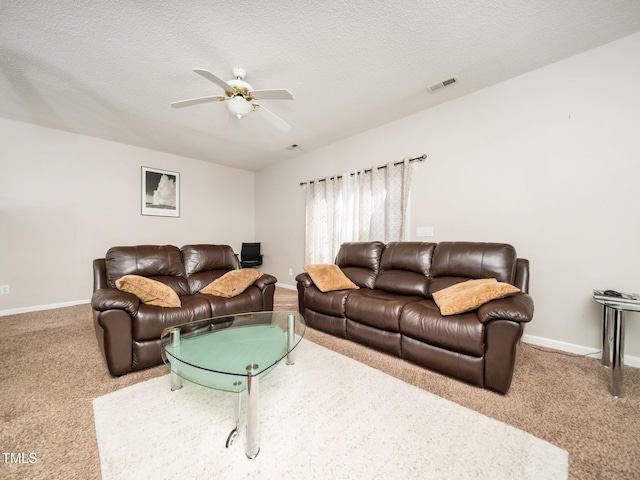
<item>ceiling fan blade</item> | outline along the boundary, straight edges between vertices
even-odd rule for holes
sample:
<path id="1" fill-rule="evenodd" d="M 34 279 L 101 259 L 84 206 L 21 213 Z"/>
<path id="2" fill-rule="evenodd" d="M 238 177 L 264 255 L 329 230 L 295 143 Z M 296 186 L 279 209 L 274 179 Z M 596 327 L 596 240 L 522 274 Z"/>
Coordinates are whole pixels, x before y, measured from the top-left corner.
<path id="1" fill-rule="evenodd" d="M 234 88 L 225 81 L 215 75 L 207 70 L 201 69 L 194 69 L 193 71 L 198 74 L 218 85 L 226 91 L 233 92 Z"/>
<path id="2" fill-rule="evenodd" d="M 264 99 L 273 100 L 293 100 L 293 95 L 288 90 L 284 89 L 266 89 L 264 90 L 252 90 L 251 95 L 257 100 L 266 100 Z"/>
<path id="3" fill-rule="evenodd" d="M 284 132 L 289 132 L 292 127 L 287 123 L 279 117 L 261 105 L 253 102 L 254 111 L 256 112 L 277 128 Z"/>
<path id="4" fill-rule="evenodd" d="M 208 97 L 203 97 L 174 102 L 170 104 L 174 108 L 180 108 L 198 104 L 219 101 L 223 101 L 228 97 L 222 96 L 206 96 Z"/>

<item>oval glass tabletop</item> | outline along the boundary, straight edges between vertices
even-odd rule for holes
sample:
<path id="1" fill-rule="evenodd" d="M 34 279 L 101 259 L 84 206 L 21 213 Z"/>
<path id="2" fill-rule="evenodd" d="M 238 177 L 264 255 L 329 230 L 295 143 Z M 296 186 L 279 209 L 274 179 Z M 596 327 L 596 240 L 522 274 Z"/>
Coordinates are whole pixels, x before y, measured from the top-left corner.
<path id="1" fill-rule="evenodd" d="M 167 328 L 162 333 L 162 358 L 172 372 L 189 381 L 209 388 L 232 392 L 240 392 L 246 388 L 248 376 L 265 376 L 284 358 L 288 356 L 304 336 L 305 325 L 303 317 L 297 312 L 288 311 L 268 311 L 227 315 L 203 320 L 199 320 Z"/>

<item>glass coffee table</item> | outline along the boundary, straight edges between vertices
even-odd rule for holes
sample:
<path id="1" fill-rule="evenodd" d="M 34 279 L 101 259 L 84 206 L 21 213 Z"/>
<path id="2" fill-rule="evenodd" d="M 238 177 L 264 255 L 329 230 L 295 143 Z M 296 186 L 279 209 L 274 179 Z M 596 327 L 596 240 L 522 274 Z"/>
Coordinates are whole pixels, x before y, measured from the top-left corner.
<path id="1" fill-rule="evenodd" d="M 245 455 L 252 460 L 260 452 L 258 411 L 260 379 L 269 373 L 286 357 L 288 366 L 294 364 L 293 351 L 302 339 L 305 329 L 304 318 L 297 312 L 267 311 L 228 315 L 190 322 L 165 329 L 161 334 L 163 362 L 170 368 L 171 391 L 180 390 L 183 379 L 202 386 L 223 391 L 236 393 L 235 408 L 235 427 L 228 436 L 226 446 L 231 446 L 238 436 L 241 397 L 241 393 L 246 390 L 246 438 Z"/>

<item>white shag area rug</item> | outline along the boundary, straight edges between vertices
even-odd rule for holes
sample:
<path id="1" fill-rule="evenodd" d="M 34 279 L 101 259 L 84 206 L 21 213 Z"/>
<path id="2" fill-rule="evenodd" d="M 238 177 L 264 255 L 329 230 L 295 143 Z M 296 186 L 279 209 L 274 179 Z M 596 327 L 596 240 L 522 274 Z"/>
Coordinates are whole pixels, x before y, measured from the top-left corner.
<path id="1" fill-rule="evenodd" d="M 150 380 L 95 399 L 93 405 L 103 480 L 128 479 L 322 479 L 568 479 L 568 452 L 532 435 L 436 396 L 356 361 L 303 339 L 296 351 L 296 364 L 288 367 L 284 361 L 260 382 L 260 454 L 251 461 L 245 456 L 244 391 L 239 439 L 227 450 L 225 442 L 234 425 L 234 394 L 216 391 L 186 382 L 181 390 L 171 393 L 169 375 Z"/>

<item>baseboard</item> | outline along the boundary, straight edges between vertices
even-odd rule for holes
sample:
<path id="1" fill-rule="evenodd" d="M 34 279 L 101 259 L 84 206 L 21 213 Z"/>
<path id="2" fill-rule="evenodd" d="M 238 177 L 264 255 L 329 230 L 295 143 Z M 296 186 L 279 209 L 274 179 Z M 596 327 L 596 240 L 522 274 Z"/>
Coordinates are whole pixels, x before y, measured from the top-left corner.
<path id="1" fill-rule="evenodd" d="M 276 283 L 276 286 L 279 287 L 286 289 L 293 290 L 297 290 L 297 288 L 296 286 L 280 283 Z"/>
<path id="2" fill-rule="evenodd" d="M 546 338 L 525 334 L 522 338 L 523 342 L 539 346 L 558 350 L 569 353 L 601 359 L 601 348 L 592 348 Z M 640 368 L 640 357 L 628 355 L 625 355 L 624 360 L 624 365 L 627 366 L 636 367 Z"/>
<path id="3" fill-rule="evenodd" d="M 26 307 L 12 309 L 0 310 L 0 317 L 5 316 L 26 313 L 48 310 L 73 306 L 84 304 L 90 304 L 90 299 L 80 300 L 60 303 Z"/>

